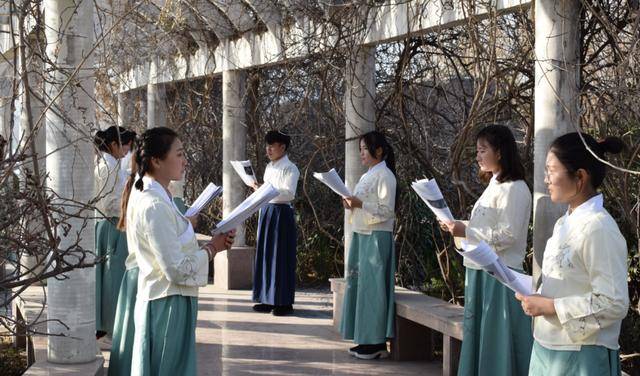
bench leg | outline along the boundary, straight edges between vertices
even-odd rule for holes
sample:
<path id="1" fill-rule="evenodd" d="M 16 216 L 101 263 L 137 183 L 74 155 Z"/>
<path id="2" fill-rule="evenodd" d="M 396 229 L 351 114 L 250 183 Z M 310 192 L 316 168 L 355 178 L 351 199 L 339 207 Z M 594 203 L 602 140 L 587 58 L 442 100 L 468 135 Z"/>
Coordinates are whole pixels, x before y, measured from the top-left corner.
<path id="1" fill-rule="evenodd" d="M 453 376 L 457 375 L 461 346 L 461 341 L 453 337 L 443 335 L 443 376 Z"/>
<path id="2" fill-rule="evenodd" d="M 391 350 L 392 358 L 397 361 L 418 360 L 433 360 L 433 345 L 432 330 L 426 327 L 396 315 L 395 328 L 395 336 L 391 341 Z"/>

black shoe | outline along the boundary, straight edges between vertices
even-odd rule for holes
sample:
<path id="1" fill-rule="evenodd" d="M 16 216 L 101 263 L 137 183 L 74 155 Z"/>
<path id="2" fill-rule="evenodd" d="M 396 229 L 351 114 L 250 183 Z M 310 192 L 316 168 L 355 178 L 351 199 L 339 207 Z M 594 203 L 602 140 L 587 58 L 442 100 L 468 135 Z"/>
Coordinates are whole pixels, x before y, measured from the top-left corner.
<path id="1" fill-rule="evenodd" d="M 288 305 L 284 306 L 275 306 L 272 312 L 273 316 L 284 316 L 292 313 L 293 309 L 292 305 Z"/>
<path id="2" fill-rule="evenodd" d="M 364 346 L 362 345 L 358 345 L 354 347 L 351 347 L 348 351 L 349 354 L 353 356 L 356 356 L 357 352 Z"/>
<path id="3" fill-rule="evenodd" d="M 369 360 L 378 359 L 382 359 L 387 358 L 389 354 L 387 351 L 387 346 L 385 342 L 381 344 L 369 345 L 363 345 L 361 349 L 357 351 L 355 356 L 360 359 Z"/>
<path id="4" fill-rule="evenodd" d="M 274 306 L 266 304 L 257 304 L 253 306 L 253 310 L 257 312 L 266 313 L 268 313 L 272 311 L 274 307 Z"/>
<path id="5" fill-rule="evenodd" d="M 105 336 L 107 333 L 106 331 L 98 330 L 96 332 L 96 340 L 97 340 Z"/>

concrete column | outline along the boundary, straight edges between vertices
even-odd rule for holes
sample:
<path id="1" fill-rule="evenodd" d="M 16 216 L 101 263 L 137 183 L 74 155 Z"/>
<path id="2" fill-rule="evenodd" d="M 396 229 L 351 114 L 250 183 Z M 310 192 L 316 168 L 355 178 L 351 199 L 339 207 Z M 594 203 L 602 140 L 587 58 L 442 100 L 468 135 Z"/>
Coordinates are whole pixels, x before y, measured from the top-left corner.
<path id="1" fill-rule="evenodd" d="M 94 149 L 91 141 L 89 125 L 95 121 L 94 104 L 86 93 L 94 93 L 93 58 L 88 58 L 71 85 L 67 86 L 55 102 L 55 108 L 46 112 L 46 143 L 48 179 L 47 186 L 58 195 L 55 202 L 62 211 L 77 218 L 65 218 L 70 227 L 58 229 L 59 249 L 64 250 L 78 242 L 80 247 L 87 250 L 93 250 L 95 246 L 93 211 L 88 209 L 79 210 L 76 203 L 86 203 L 94 197 Z M 48 358 L 51 363 L 95 363 L 102 367 L 102 360 L 96 360 L 95 317 L 95 272 L 93 268 L 82 268 L 65 273 L 65 279 L 48 279 L 48 333 L 63 333 L 66 337 L 48 336 Z M 47 48 L 47 56 L 54 65 L 48 67 L 47 91 L 51 99 L 58 94 L 67 78 L 88 53 L 93 43 L 93 16 L 94 3 L 90 1 L 56 0 L 44 0 Z M 72 123 L 58 115 L 56 111 L 63 113 Z M 77 257 L 69 257 L 69 262 L 76 263 Z"/>
<path id="2" fill-rule="evenodd" d="M 223 216 L 225 216 L 244 200 L 246 196 L 245 185 L 231 166 L 230 161 L 246 159 L 246 139 L 247 135 L 246 114 L 246 86 L 247 74 L 243 71 L 224 71 L 222 76 L 223 112 L 223 158 L 222 162 L 223 178 Z M 246 246 L 245 228 L 243 224 L 237 228 L 236 239 L 232 250 L 218 253 L 215 258 L 214 269 L 214 284 L 228 289 L 239 288 L 250 288 L 252 283 L 252 276 L 254 249 Z"/>
<path id="3" fill-rule="evenodd" d="M 579 123 L 578 104 L 580 71 L 579 67 L 580 35 L 580 0 L 539 0 L 534 3 L 535 9 L 535 71 L 534 108 L 535 130 L 534 153 L 533 236 L 534 256 L 534 281 L 539 276 L 546 242 L 551 235 L 555 222 L 566 210 L 566 206 L 552 203 L 544 182 L 544 175 L 546 156 L 551 142 L 557 137 L 573 130 Z"/>
<path id="4" fill-rule="evenodd" d="M 5 152 L 9 154 L 10 147 L 9 142 L 11 139 L 11 112 L 12 90 L 12 78 L 8 76 L 3 75 L 11 72 L 7 72 L 9 62 L 4 63 L 0 64 L 0 71 L 2 75 L 0 75 L 0 134 L 7 142 Z"/>
<path id="5" fill-rule="evenodd" d="M 158 76 L 158 63 L 156 59 L 152 59 L 150 64 L 149 83 L 147 86 L 147 128 L 150 128 L 167 126 L 167 109 L 165 88 L 163 84 L 156 84 Z"/>
<path id="6" fill-rule="evenodd" d="M 359 152 L 359 143 L 358 136 L 375 129 L 375 108 L 374 104 L 375 92 L 375 47 L 361 47 L 347 63 L 345 82 L 345 116 L 346 120 L 345 129 L 345 183 L 352 192 L 359 179 L 366 169 L 361 163 Z M 349 211 L 345 209 L 344 226 L 344 247 L 345 270 L 346 272 L 349 248 L 352 236 L 349 221 Z"/>
<path id="7" fill-rule="evenodd" d="M 133 95 L 129 92 L 123 92 L 117 94 L 117 125 L 121 127 L 131 128 L 135 110 L 133 100 L 134 100 Z"/>

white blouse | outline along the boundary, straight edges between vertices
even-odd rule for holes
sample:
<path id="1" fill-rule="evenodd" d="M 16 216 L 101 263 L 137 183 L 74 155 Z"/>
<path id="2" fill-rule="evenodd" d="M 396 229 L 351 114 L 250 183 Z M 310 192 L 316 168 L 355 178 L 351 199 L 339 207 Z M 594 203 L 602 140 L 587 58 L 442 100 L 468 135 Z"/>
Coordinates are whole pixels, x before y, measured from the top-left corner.
<path id="1" fill-rule="evenodd" d="M 366 173 L 362 175 L 354 190 L 354 196 L 360 199 L 363 203 L 361 208 L 355 208 L 350 211 L 349 221 L 352 226 L 352 231 L 363 234 L 370 234 L 374 231 L 383 231 L 392 232 L 394 227 L 395 215 L 396 178 L 391 170 L 387 167 L 386 163 L 382 161 L 369 169 Z"/>
<path id="2" fill-rule="evenodd" d="M 575 209 L 572 213 L 568 212 L 556 222 L 552 236 L 547 242 L 542 265 L 542 283 L 538 291 L 542 295 L 554 299 L 554 306 L 557 314 L 553 316 L 539 316 L 534 319 L 534 337 L 539 344 L 549 349 L 579 351 L 582 345 L 599 345 L 615 350 L 619 348 L 618 341 L 622 319 L 626 316 L 629 304 L 627 281 L 627 245 L 614 220 L 604 208 L 602 195 L 597 195 Z"/>
<path id="3" fill-rule="evenodd" d="M 138 287 L 138 300 L 153 300 L 172 295 L 198 296 L 198 287 L 207 285 L 209 262 L 207 252 L 199 248 L 192 225 L 177 209 L 165 189 L 152 178 L 145 176 L 143 180 L 145 189 L 141 192 L 133 188 L 127 211 L 127 239 L 130 252 L 134 253 L 139 268 Z"/>
<path id="4" fill-rule="evenodd" d="M 121 197 L 126 181 L 123 181 L 120 165 L 117 159 L 108 153 L 102 153 L 97 162 L 95 169 L 95 176 L 96 180 L 95 187 L 95 194 L 99 199 L 96 205 L 96 217 L 101 218 L 120 217 L 120 205 Z"/>
<path id="5" fill-rule="evenodd" d="M 526 255 L 528 227 L 531 213 L 532 196 L 527 185 L 523 180 L 499 182 L 494 175 L 487 187 L 473 207 L 465 235 L 468 241 L 473 242 L 483 241 L 492 247 L 505 263 L 509 267 L 519 270 L 523 270 L 523 262 Z M 473 269 L 481 269 L 481 267 L 464 257 L 464 266 Z"/>
<path id="6" fill-rule="evenodd" d="M 272 161 L 267 165 L 264 173 L 263 180 L 266 183 L 271 183 L 271 185 L 279 191 L 279 195 L 269 202 L 271 203 L 280 204 L 288 204 L 295 199 L 295 195 L 297 187 L 297 183 L 300 175 L 298 168 L 290 161 L 287 155 L 285 155 L 277 161 Z"/>

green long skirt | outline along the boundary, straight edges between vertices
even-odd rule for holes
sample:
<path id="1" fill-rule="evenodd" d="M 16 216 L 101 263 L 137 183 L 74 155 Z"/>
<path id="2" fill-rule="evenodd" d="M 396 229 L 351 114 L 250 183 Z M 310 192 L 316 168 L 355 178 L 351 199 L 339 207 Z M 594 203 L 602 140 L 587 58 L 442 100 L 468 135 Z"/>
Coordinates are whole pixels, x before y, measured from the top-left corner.
<path id="1" fill-rule="evenodd" d="M 131 370 L 133 376 L 196 376 L 196 336 L 195 332 L 197 320 L 198 301 L 196 297 L 190 297 L 178 295 L 173 295 L 155 300 L 137 302 L 135 310 L 135 334 Z"/>
<path id="2" fill-rule="evenodd" d="M 126 270 L 122 280 L 114 322 L 112 344 L 109 362 L 108 376 L 127 376 L 131 374 L 131 365 L 134 336 L 134 309 L 136 300 L 138 275 L 139 269 L 136 267 L 129 270 Z"/>
<path id="3" fill-rule="evenodd" d="M 370 235 L 360 234 L 354 232 L 349 252 L 345 291 L 340 329 L 344 339 L 353 340 L 357 344 L 379 344 L 394 336 L 394 327 L 395 305 L 394 295 L 395 281 L 395 256 L 391 232 L 375 231 Z"/>
<path id="4" fill-rule="evenodd" d="M 104 257 L 104 261 L 96 266 L 96 330 L 100 330 L 111 334 L 112 332 L 120 285 L 125 271 L 125 261 L 128 254 L 126 237 L 125 233 L 120 231 L 116 228 L 117 218 L 103 219 L 97 223 L 95 228 L 96 250 L 97 257 Z"/>
<path id="5" fill-rule="evenodd" d="M 536 342 L 534 344 L 529 371 L 529 375 L 534 376 L 615 376 L 621 375 L 620 355 L 618 350 L 612 350 L 603 346 L 589 345 L 583 345 L 580 351 L 564 351 L 547 349 Z"/>
<path id="6" fill-rule="evenodd" d="M 460 361 L 458 371 L 458 376 L 478 376 L 482 375 L 493 376 L 527 376 L 533 340 L 531 318 L 525 315 L 519 302 L 515 297 L 514 292 L 484 271 L 466 268 L 463 338 Z"/>

